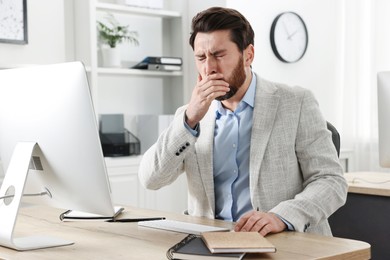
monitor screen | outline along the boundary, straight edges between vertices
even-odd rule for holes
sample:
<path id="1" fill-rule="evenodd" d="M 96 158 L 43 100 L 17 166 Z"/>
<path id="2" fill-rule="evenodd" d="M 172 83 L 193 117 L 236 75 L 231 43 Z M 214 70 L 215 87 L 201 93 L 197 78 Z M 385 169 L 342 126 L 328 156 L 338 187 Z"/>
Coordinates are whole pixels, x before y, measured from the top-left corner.
<path id="1" fill-rule="evenodd" d="M 379 161 L 381 167 L 390 168 L 390 71 L 385 71 L 377 73 L 378 100 L 378 133 L 379 141 L 378 139 L 379 147 Z"/>
<path id="2" fill-rule="evenodd" d="M 15 69 L 0 70 L 0 156 L 6 176 L 4 180 L 9 177 L 6 172 L 15 148 L 19 142 L 33 142 L 37 144 L 35 159 L 42 169 L 28 171 L 24 193 L 38 193 L 47 191 L 47 195 L 39 198 L 39 202 L 59 208 L 89 212 L 108 216 L 114 214 L 114 208 L 112 204 L 109 183 L 99 137 L 97 119 L 95 115 L 86 73 L 84 66 L 79 61 L 59 64 L 35 66 Z"/>

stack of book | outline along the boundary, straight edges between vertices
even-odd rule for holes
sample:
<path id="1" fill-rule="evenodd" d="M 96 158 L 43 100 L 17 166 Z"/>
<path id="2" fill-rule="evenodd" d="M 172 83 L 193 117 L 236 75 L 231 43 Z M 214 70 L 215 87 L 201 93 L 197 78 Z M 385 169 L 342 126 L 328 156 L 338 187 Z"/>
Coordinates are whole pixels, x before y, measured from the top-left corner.
<path id="1" fill-rule="evenodd" d="M 181 71 L 182 67 L 182 59 L 179 57 L 159 57 L 149 56 L 143 59 L 143 60 L 132 67 L 134 69 L 138 69 L 158 71 Z"/>
<path id="2" fill-rule="evenodd" d="M 170 259 L 198 260 L 202 259 L 231 260 L 235 259 L 238 260 L 242 259 L 247 253 L 276 253 L 276 247 L 265 238 L 256 232 L 204 232 L 199 236 L 191 234 L 186 237 L 167 251 L 167 258 Z"/>

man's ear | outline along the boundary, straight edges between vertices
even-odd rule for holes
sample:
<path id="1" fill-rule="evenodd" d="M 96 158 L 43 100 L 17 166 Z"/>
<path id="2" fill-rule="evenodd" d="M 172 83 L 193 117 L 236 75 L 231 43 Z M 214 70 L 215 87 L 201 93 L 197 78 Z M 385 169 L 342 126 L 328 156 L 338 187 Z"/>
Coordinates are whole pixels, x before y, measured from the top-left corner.
<path id="1" fill-rule="evenodd" d="M 251 43 L 250 45 L 248 45 L 246 49 L 244 51 L 244 60 L 245 66 L 248 66 L 249 67 L 252 63 L 254 59 L 254 47 Z"/>

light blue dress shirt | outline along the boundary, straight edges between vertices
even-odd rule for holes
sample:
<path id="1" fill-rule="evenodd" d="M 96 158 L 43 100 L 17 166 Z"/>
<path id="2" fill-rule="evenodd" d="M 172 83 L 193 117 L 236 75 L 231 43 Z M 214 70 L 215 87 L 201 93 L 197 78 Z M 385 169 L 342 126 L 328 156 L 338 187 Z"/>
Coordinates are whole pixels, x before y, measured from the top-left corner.
<path id="1" fill-rule="evenodd" d="M 252 124 L 256 85 L 256 76 L 252 72 L 252 80 L 248 89 L 245 95 L 238 105 L 235 111 L 231 111 L 224 108 L 219 101 L 216 112 L 216 120 L 214 134 L 214 155 L 213 168 L 215 192 L 215 206 L 216 218 L 225 220 L 236 221 L 245 213 L 253 209 L 250 201 L 249 180 L 249 164 L 250 144 Z"/>

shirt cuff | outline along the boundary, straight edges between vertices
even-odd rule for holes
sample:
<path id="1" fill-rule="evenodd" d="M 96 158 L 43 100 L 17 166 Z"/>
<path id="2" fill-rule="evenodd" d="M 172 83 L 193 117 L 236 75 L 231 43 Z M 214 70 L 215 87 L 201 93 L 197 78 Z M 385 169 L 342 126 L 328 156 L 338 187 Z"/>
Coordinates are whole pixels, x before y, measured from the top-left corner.
<path id="1" fill-rule="evenodd" d="M 190 131 L 191 134 L 195 137 L 199 137 L 200 131 L 200 125 L 198 122 L 196 125 L 194 129 L 193 129 L 187 124 L 185 118 L 186 120 L 186 115 L 184 112 L 184 116 L 183 120 L 185 128 Z"/>
<path id="2" fill-rule="evenodd" d="M 274 213 L 278 218 L 279 218 L 286 224 L 288 232 L 289 231 L 295 231 L 295 229 L 293 225 L 289 222 L 279 215 Z"/>

